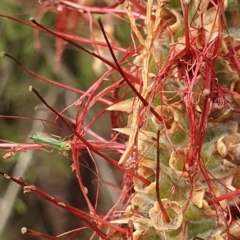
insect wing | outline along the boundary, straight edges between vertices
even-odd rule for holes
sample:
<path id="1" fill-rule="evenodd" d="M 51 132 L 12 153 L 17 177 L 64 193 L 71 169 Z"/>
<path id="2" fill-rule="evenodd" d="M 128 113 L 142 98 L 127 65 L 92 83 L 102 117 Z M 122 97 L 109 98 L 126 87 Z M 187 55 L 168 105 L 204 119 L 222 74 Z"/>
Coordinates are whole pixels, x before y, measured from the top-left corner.
<path id="1" fill-rule="evenodd" d="M 61 150 L 69 151 L 71 149 L 71 145 L 68 143 L 62 140 L 61 138 L 57 139 L 45 133 L 41 132 L 36 132 L 36 135 L 31 136 L 31 139 L 35 142 L 46 144 L 50 145 L 52 147 Z"/>
<path id="2" fill-rule="evenodd" d="M 41 132 L 36 132 L 36 134 L 39 138 L 39 141 L 42 141 L 43 143 L 54 144 L 59 143 L 59 140 L 55 139 L 57 138 L 52 137 L 49 135 L 45 133 Z"/>
<path id="3" fill-rule="evenodd" d="M 51 145 L 51 146 L 60 150 L 70 151 L 69 150 L 71 149 L 71 145 L 68 143 L 63 141 L 61 138 L 57 139 L 45 133 L 41 132 L 37 132 L 35 136 L 37 136 L 38 140 L 38 142 L 40 142 Z"/>

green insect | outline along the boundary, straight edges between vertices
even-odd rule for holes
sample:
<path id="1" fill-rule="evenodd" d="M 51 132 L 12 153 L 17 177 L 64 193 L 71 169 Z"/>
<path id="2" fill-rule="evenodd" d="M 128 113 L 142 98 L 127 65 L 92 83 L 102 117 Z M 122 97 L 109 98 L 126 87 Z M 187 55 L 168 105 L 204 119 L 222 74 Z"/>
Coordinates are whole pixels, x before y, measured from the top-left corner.
<path id="1" fill-rule="evenodd" d="M 54 138 L 47 134 L 42 132 L 36 132 L 36 134 L 29 137 L 36 143 L 42 143 L 51 146 L 53 148 L 57 149 L 61 151 L 69 151 L 71 149 L 71 145 L 65 141 L 64 141 L 61 139 Z"/>

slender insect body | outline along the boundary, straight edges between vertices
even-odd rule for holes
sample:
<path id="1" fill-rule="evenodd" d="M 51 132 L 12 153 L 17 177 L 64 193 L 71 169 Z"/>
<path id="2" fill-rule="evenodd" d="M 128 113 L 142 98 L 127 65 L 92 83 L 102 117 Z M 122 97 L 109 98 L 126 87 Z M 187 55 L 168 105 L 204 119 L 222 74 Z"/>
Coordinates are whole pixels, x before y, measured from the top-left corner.
<path id="1" fill-rule="evenodd" d="M 30 136 L 31 139 L 36 143 L 40 143 L 48 145 L 52 147 L 61 151 L 69 151 L 71 149 L 71 145 L 70 144 L 66 142 L 61 139 L 57 140 L 59 139 L 54 138 L 49 135 L 45 133 L 39 132 L 38 132 L 34 135 Z"/>

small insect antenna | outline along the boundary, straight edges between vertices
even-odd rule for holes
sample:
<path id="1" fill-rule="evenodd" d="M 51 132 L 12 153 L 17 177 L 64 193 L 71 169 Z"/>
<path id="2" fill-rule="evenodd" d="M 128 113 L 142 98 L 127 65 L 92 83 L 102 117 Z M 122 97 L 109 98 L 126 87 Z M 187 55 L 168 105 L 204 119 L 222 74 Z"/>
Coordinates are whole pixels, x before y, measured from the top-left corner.
<path id="1" fill-rule="evenodd" d="M 41 122 L 42 124 L 47 131 L 49 131 L 48 127 L 46 125 L 42 120 Z"/>
<path id="2" fill-rule="evenodd" d="M 103 186 L 105 184 L 100 177 L 95 171 L 85 164 L 84 164 L 80 162 L 79 163 L 80 165 L 89 171 L 98 179 L 99 179 L 99 180 Z M 69 157 L 67 155 L 65 156 L 64 154 L 64 158 L 68 161 L 73 162 L 73 160 Z M 85 159 L 84 161 L 86 162 Z"/>

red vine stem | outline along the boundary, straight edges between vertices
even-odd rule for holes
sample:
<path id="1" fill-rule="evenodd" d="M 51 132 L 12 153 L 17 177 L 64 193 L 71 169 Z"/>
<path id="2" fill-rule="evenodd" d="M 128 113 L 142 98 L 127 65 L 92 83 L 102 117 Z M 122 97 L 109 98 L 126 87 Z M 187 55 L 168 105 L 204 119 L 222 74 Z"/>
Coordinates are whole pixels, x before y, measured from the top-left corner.
<path id="1" fill-rule="evenodd" d="M 47 103 L 38 92 L 38 91 L 31 86 L 29 88 L 30 91 L 34 92 L 37 97 L 54 113 L 60 118 L 72 133 L 76 136 L 90 149 L 95 153 L 109 162 L 113 165 L 119 168 L 133 177 L 137 178 L 145 184 L 148 185 L 150 184 L 150 181 L 142 177 L 137 175 L 131 170 L 124 168 L 126 167 L 120 166 L 119 166 L 117 162 L 113 159 L 106 156 L 95 148 L 93 148 L 91 144 L 78 133 L 62 116 L 61 114 L 60 114 Z"/>

